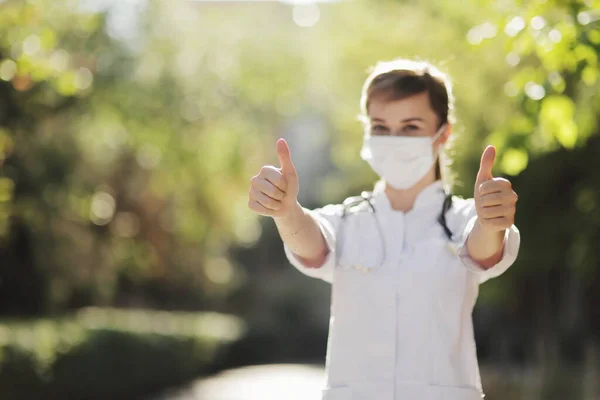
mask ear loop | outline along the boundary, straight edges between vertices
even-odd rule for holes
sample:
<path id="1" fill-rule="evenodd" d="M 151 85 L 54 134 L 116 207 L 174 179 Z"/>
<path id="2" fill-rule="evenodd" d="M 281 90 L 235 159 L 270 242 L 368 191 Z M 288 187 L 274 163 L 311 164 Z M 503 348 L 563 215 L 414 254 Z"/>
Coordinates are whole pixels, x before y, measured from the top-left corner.
<path id="1" fill-rule="evenodd" d="M 447 126 L 447 123 L 444 123 L 438 130 L 431 138 L 431 142 L 433 146 L 436 140 L 440 137 L 445 130 Z M 440 170 L 441 168 L 441 160 L 440 156 L 442 152 L 441 149 L 443 145 L 441 144 L 437 146 L 436 153 L 436 157 L 438 161 L 440 164 Z"/>
<path id="2" fill-rule="evenodd" d="M 447 123 L 444 123 L 438 130 L 432 138 L 432 144 L 439 138 L 446 129 L 447 125 Z"/>
<path id="3" fill-rule="evenodd" d="M 446 194 L 443 204 L 441 212 L 437 219 L 444 231 L 444 232 L 449 240 L 452 241 L 453 236 L 452 232 L 447 225 L 446 214 L 452 206 L 452 194 Z"/>
<path id="4" fill-rule="evenodd" d="M 452 231 L 448 227 L 446 219 L 446 214 L 452 206 L 453 197 L 451 193 L 445 191 L 446 195 L 443 203 L 442 208 L 437 220 L 443 228 L 445 234 L 450 241 L 452 241 L 453 235 Z M 432 138 L 432 144 L 440 137 L 447 127 L 447 123 L 444 123 L 438 130 Z M 437 158 L 441 171 L 442 167 L 441 150 L 442 146 L 441 143 L 438 147 Z"/>

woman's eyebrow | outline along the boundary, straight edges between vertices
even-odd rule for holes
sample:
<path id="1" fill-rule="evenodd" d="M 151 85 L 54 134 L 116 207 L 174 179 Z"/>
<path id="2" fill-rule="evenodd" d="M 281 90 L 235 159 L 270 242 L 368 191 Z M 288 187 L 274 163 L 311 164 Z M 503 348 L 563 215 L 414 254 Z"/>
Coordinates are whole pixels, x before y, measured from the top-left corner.
<path id="1" fill-rule="evenodd" d="M 410 117 L 412 118 L 408 118 L 401 121 L 402 123 L 406 123 L 416 121 L 425 122 L 425 120 L 419 117 Z"/>
<path id="2" fill-rule="evenodd" d="M 425 121 L 423 118 L 417 117 L 409 117 L 411 118 L 407 118 L 400 121 L 402 123 L 406 123 L 415 121 L 419 121 L 425 123 Z M 370 121 L 373 122 L 385 123 L 386 122 L 384 119 L 376 117 L 370 118 Z"/>

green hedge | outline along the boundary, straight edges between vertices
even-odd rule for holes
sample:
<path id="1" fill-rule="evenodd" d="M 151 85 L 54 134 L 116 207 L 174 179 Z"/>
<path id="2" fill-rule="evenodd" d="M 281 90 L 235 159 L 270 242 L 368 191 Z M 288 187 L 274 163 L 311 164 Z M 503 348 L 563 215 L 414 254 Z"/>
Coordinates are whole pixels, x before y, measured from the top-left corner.
<path id="1" fill-rule="evenodd" d="M 242 335 L 244 327 L 238 318 L 212 313 L 179 313 L 148 311 L 129 311 L 93 308 L 83 310 L 72 316 L 55 319 L 45 319 L 29 321 L 0 321 L 0 394 L 3 399 L 142 399 L 170 387 L 184 383 L 208 371 L 215 361 L 219 350 Z"/>

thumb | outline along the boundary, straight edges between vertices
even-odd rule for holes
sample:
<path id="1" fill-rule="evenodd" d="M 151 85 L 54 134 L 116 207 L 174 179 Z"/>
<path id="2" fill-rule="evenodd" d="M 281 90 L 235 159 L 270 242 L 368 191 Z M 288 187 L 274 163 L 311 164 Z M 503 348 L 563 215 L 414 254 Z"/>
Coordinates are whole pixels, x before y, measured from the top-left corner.
<path id="1" fill-rule="evenodd" d="M 494 146 L 490 145 L 487 146 L 482 155 L 480 163 L 480 167 L 477 176 L 477 183 L 481 183 L 493 179 L 492 170 L 495 160 L 496 154 L 496 150 Z"/>
<path id="2" fill-rule="evenodd" d="M 287 143 L 284 139 L 279 139 L 277 143 L 277 155 L 280 163 L 281 171 L 284 176 L 296 176 L 296 170 L 293 164 L 289 147 Z"/>

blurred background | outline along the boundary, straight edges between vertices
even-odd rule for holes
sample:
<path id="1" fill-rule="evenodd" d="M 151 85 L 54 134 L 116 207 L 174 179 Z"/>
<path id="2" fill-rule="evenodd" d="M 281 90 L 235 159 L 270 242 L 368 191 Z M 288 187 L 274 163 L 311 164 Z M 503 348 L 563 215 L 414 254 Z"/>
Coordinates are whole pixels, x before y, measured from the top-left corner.
<path id="1" fill-rule="evenodd" d="M 481 152 L 488 142 L 497 146 L 499 156 L 494 173 L 510 178 L 520 198 L 516 222 L 523 236 L 520 257 L 507 274 L 482 285 L 474 319 L 486 399 L 600 400 L 600 85 L 599 80 L 600 0 L 417 0 L 261 1 L 213 0 L 0 0 L 0 391 L 2 399 L 201 399 L 212 400 L 319 399 L 329 318 L 329 284 L 303 276 L 288 264 L 272 221 L 252 214 L 247 207 L 248 180 L 265 164 L 277 164 L 275 144 L 279 137 L 287 138 L 300 178 L 302 204 L 311 209 L 372 188 L 375 176 L 358 155 L 363 133 L 358 120 L 360 90 L 370 65 L 397 57 L 416 57 L 436 63 L 453 77 L 458 119 L 454 151 L 455 193 L 470 198 Z"/>

